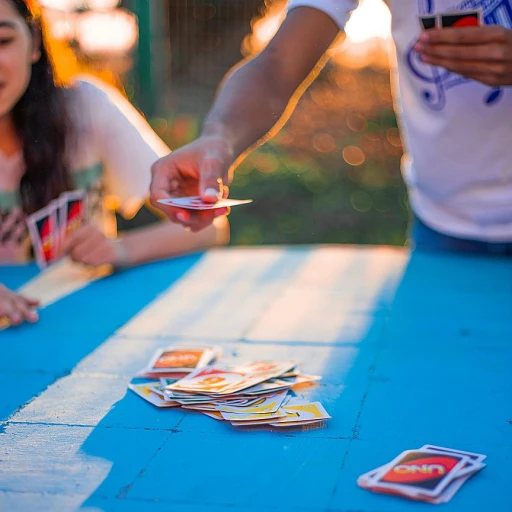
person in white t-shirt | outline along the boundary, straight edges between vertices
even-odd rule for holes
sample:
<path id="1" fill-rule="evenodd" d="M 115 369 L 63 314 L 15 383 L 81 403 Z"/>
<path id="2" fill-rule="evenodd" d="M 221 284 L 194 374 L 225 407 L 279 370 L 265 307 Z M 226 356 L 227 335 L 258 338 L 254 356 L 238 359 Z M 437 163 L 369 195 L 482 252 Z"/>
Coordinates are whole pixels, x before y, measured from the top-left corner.
<path id="1" fill-rule="evenodd" d="M 26 216 L 46 206 L 63 192 L 76 189 L 86 190 L 88 195 L 89 222 L 70 235 L 64 243 L 64 252 L 75 261 L 93 266 L 109 264 L 118 267 L 130 266 L 227 243 L 229 236 L 229 225 L 224 217 L 202 233 L 195 234 L 171 222 L 164 222 L 129 232 L 120 239 L 116 238 L 115 214 L 104 206 L 107 200 L 116 203 L 121 214 L 132 217 L 148 198 L 152 164 L 170 151 L 136 110 L 117 90 L 93 81 L 77 81 L 73 86 L 66 88 L 55 85 L 54 72 L 34 3 L 27 0 L 0 0 L 0 265 L 25 261 L 30 255 L 30 241 L 26 224 Z M 12 324 L 37 320 L 36 303 L 9 290 L 0 283 L 0 320 L 7 316 Z"/>
<path id="2" fill-rule="evenodd" d="M 411 242 L 419 248 L 512 253 L 512 0 L 386 0 L 392 15 L 392 29 L 396 50 L 396 64 L 392 73 L 397 113 L 406 150 L 403 162 L 403 173 L 415 218 Z M 358 0 L 292 0 L 285 21 L 265 50 L 255 58 L 236 68 L 225 81 L 200 137 L 189 145 L 156 163 L 153 169 L 152 200 L 156 206 L 157 199 L 199 191 L 205 201 L 214 202 L 224 186 L 229 185 L 232 170 L 249 149 L 267 139 L 271 128 L 284 122 L 283 114 L 289 115 L 300 96 L 325 61 L 325 52 L 345 25 Z M 418 16 L 476 8 L 483 10 L 484 25 L 477 27 L 461 27 L 430 30 L 422 33 Z M 174 208 L 162 208 L 174 221 L 196 229 L 209 225 L 212 217 L 207 213 L 197 214 Z"/>

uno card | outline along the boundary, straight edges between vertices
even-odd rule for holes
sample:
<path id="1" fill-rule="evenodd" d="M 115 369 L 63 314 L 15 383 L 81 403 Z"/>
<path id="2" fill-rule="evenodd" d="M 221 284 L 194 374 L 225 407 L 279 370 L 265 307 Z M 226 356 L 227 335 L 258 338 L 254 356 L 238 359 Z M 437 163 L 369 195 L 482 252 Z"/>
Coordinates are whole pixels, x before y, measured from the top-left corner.
<path id="1" fill-rule="evenodd" d="M 298 375 L 291 377 L 280 377 L 280 380 L 290 384 L 292 388 L 299 387 L 305 385 L 312 384 L 322 379 L 322 376 L 306 375 Z"/>
<path id="2" fill-rule="evenodd" d="M 229 421 L 234 425 L 242 425 L 246 426 L 251 425 L 256 425 L 266 423 L 271 423 L 284 417 L 284 413 L 277 411 L 273 413 L 257 414 L 240 414 L 228 413 L 220 412 L 223 418 Z"/>
<path id="3" fill-rule="evenodd" d="M 438 27 L 438 17 L 435 15 L 426 15 L 424 16 L 420 16 L 419 18 L 421 26 L 423 30 L 429 30 L 434 29 Z"/>
<path id="4" fill-rule="evenodd" d="M 287 391 L 282 392 L 268 397 L 264 397 L 253 403 L 247 406 L 241 405 L 237 406 L 225 405 L 218 406 L 217 409 L 220 412 L 240 414 L 257 414 L 274 413 L 280 408 L 287 395 Z"/>
<path id="5" fill-rule="evenodd" d="M 175 383 L 178 379 L 173 379 L 165 377 L 160 378 L 160 380 L 161 383 L 164 387 L 165 388 Z"/>
<path id="6" fill-rule="evenodd" d="M 480 26 L 482 23 L 483 15 L 482 10 L 478 9 L 473 10 L 463 11 L 440 14 L 441 28 L 459 27 L 463 27 Z"/>
<path id="7" fill-rule="evenodd" d="M 380 492 L 398 492 L 412 498 L 422 496 L 420 497 L 436 498 L 453 480 L 470 459 L 464 455 L 452 454 L 419 449 L 405 451 L 390 463 L 381 468 L 374 476 L 369 479 L 368 484 L 373 490 Z"/>
<path id="8" fill-rule="evenodd" d="M 204 203 L 199 196 L 193 196 L 189 197 L 184 197 L 165 199 L 157 201 L 163 205 L 192 210 L 213 210 L 223 208 L 227 208 L 252 203 L 252 200 L 244 200 L 222 199 L 219 200 L 215 203 Z"/>
<path id="9" fill-rule="evenodd" d="M 210 403 L 210 404 L 204 403 L 206 404 L 193 405 L 187 404 L 182 406 L 183 409 L 195 410 L 196 411 L 201 411 L 218 412 L 216 406 Z"/>
<path id="10" fill-rule="evenodd" d="M 246 374 L 222 368 L 207 367 L 196 371 L 167 388 L 169 391 L 192 391 L 198 393 L 218 393 L 222 394 L 226 388 L 235 384 L 239 384 L 247 380 L 249 374 Z"/>
<path id="11" fill-rule="evenodd" d="M 33 244 L 36 261 L 41 268 L 45 268 L 56 259 L 58 252 L 58 247 L 59 237 L 57 229 L 57 221 L 55 205 L 52 204 L 40 210 L 27 218 L 27 225 Z"/>
<path id="12" fill-rule="evenodd" d="M 276 378 L 294 368 L 298 364 L 294 361 L 278 361 L 262 360 L 248 363 L 243 365 L 239 365 L 236 367 L 238 371 L 245 372 L 249 372 L 252 374 L 262 375 L 271 374 L 270 378 Z"/>
<path id="13" fill-rule="evenodd" d="M 224 421 L 224 419 L 220 413 L 215 411 L 206 411 L 202 413 L 207 416 L 217 420 Z"/>
<path id="14" fill-rule="evenodd" d="M 317 424 L 320 422 L 316 420 L 310 420 L 308 421 L 303 421 L 289 422 L 283 421 L 276 423 L 270 423 L 270 426 L 274 427 L 283 428 L 292 428 L 302 426 Z"/>
<path id="15" fill-rule="evenodd" d="M 139 396 L 153 405 L 160 408 L 175 407 L 179 406 L 181 404 L 164 400 L 160 395 L 154 392 L 153 387 L 156 384 L 153 382 L 147 382 L 149 383 L 137 384 L 129 384 L 129 388 Z"/>
<path id="16" fill-rule="evenodd" d="M 265 394 L 271 392 L 275 392 L 291 388 L 291 384 L 280 379 L 271 379 L 271 380 L 258 384 L 243 391 L 245 395 L 256 395 Z"/>
<path id="17" fill-rule="evenodd" d="M 467 456 L 470 460 L 468 462 L 457 474 L 457 478 L 468 475 L 471 475 L 476 472 L 485 467 L 484 461 L 486 457 L 486 455 L 468 452 L 430 445 L 424 445 L 421 450 L 433 451 L 439 453 L 443 453 L 461 455 Z"/>
<path id="18" fill-rule="evenodd" d="M 59 217 L 61 220 L 61 236 L 64 238 L 77 229 L 87 220 L 87 195 L 85 191 L 81 190 L 64 192 L 59 199 L 60 203 L 59 208 Z"/>
<path id="19" fill-rule="evenodd" d="M 189 372 L 197 368 L 205 367 L 211 361 L 215 354 L 211 347 L 176 347 L 172 346 L 165 349 L 161 349 L 157 351 L 146 369 L 148 373 Z"/>
<path id="20" fill-rule="evenodd" d="M 301 399 L 295 398 L 291 398 L 287 404 L 280 409 L 286 416 L 278 423 L 287 424 L 291 424 L 307 422 L 318 422 L 332 418 L 326 411 L 320 402 L 311 403 Z"/>
<path id="21" fill-rule="evenodd" d="M 2 317 L 0 317 L 0 331 L 1 331 L 5 330 L 11 326 L 11 323 L 8 317 L 4 316 Z"/>

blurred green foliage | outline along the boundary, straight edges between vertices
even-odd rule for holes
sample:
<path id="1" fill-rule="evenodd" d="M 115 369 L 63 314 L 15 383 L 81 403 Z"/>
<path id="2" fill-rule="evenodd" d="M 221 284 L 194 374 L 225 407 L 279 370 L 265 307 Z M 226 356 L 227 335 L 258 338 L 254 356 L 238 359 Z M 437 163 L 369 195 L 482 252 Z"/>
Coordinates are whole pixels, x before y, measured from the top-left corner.
<path id="1" fill-rule="evenodd" d="M 278 135 L 247 157 L 237 170 L 230 194 L 232 198 L 253 198 L 254 204 L 237 208 L 231 213 L 232 245 L 338 243 L 403 245 L 409 213 L 406 192 L 399 169 L 402 150 L 391 98 L 388 70 L 369 68 L 354 70 L 331 64 L 304 95 L 292 117 Z M 152 125 L 172 149 L 176 149 L 198 136 L 202 119 L 186 112 L 177 112 L 170 120 L 156 119 Z"/>

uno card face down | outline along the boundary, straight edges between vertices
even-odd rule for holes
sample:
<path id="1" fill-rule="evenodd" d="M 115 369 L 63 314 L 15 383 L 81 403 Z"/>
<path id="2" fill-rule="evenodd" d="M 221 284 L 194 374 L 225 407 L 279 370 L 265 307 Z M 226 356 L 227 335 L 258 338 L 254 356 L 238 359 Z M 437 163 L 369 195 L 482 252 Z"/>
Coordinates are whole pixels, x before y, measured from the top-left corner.
<path id="1" fill-rule="evenodd" d="M 462 455 L 418 450 L 412 450 L 403 453 L 388 465 L 383 468 L 372 478 L 371 485 L 383 490 L 404 490 L 408 493 L 416 493 L 425 496 L 438 496 L 442 491 L 457 475 L 460 469 L 466 465 L 468 457 Z"/>
<path id="2" fill-rule="evenodd" d="M 482 12 L 479 10 L 475 10 L 471 11 L 467 11 L 442 14 L 441 17 L 441 28 L 459 27 L 463 27 L 480 26 L 482 23 Z"/>
<path id="3" fill-rule="evenodd" d="M 437 28 L 437 16 L 433 15 L 435 16 L 420 16 L 420 23 L 424 31 L 425 30 L 430 30 L 436 28 Z"/>

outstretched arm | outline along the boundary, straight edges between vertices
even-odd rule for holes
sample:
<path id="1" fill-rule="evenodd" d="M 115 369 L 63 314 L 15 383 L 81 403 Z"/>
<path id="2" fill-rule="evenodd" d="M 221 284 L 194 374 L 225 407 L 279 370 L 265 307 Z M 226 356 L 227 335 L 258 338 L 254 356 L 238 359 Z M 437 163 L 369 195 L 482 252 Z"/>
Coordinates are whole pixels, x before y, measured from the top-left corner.
<path id="1" fill-rule="evenodd" d="M 205 123 L 202 134 L 197 140 L 162 159 L 153 166 L 153 181 L 151 189 L 152 202 L 167 213 L 171 219 L 197 231 L 212 223 L 213 212 L 191 212 L 186 210 L 162 206 L 156 202 L 169 197 L 199 195 L 207 202 L 215 202 L 223 192 L 223 186 L 230 183 L 229 172 L 237 160 L 275 127 L 279 127 L 292 111 L 300 96 L 326 61 L 322 57 L 340 30 L 332 18 L 323 12 L 309 7 L 297 7 L 291 11 L 278 32 L 265 50 L 255 58 L 242 64 L 229 74 L 221 87 L 215 104 Z"/>

